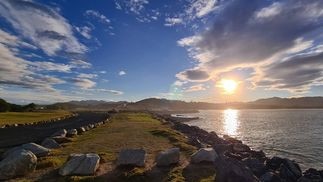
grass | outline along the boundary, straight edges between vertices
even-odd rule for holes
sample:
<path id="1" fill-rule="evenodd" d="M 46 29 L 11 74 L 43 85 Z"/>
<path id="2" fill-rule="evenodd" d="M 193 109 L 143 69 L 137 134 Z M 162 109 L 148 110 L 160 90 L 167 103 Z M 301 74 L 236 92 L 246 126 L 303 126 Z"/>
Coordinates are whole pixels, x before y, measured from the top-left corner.
<path id="1" fill-rule="evenodd" d="M 171 129 L 167 124 L 163 124 L 159 121 L 151 117 L 151 115 L 144 113 L 126 112 L 122 112 L 117 114 L 106 124 L 73 138 L 73 142 L 67 143 L 60 149 L 52 151 L 52 155 L 41 159 L 38 164 L 37 169 L 34 173 L 30 174 L 27 178 L 40 181 L 50 181 L 54 179 L 54 181 L 93 181 L 97 182 L 104 181 L 157 181 L 172 181 L 177 182 L 186 181 L 187 171 L 184 167 L 188 162 L 189 155 L 194 152 L 196 148 L 188 144 L 184 135 Z M 100 167 L 95 176 L 79 176 L 61 177 L 57 175 L 57 171 L 63 164 L 71 153 L 91 153 L 91 152 L 99 154 L 101 158 Z M 141 167 L 129 169 L 124 169 L 116 168 L 115 164 L 119 151 L 125 148 L 143 148 L 146 152 L 146 163 L 145 167 Z M 182 153 L 181 160 L 181 164 L 168 169 L 160 169 L 154 166 L 154 162 L 156 157 L 159 152 L 175 146 L 179 147 Z M 212 175 L 204 175 L 203 171 L 203 179 L 208 177 Z M 195 175 L 195 170 L 191 172 Z M 199 177 L 195 179 L 202 179 Z"/>
<path id="2" fill-rule="evenodd" d="M 35 122 L 57 118 L 71 114 L 70 112 L 66 111 L 53 111 L 51 112 L 8 112 L 0 113 L 0 127 L 1 125 L 12 124 L 23 124 L 28 123 Z"/>

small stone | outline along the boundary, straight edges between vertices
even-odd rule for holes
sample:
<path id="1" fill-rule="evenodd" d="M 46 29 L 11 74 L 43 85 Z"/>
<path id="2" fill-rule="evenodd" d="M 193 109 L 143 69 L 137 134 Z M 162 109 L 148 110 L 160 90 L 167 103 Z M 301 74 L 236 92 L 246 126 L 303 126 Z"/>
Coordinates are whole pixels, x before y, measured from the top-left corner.
<path id="1" fill-rule="evenodd" d="M 62 129 L 56 132 L 52 135 L 53 137 L 58 136 L 65 137 L 67 133 L 66 129 Z"/>
<path id="2" fill-rule="evenodd" d="M 68 129 L 66 136 L 69 137 L 73 137 L 77 135 L 78 133 L 76 129 L 70 129 L 69 131 Z"/>

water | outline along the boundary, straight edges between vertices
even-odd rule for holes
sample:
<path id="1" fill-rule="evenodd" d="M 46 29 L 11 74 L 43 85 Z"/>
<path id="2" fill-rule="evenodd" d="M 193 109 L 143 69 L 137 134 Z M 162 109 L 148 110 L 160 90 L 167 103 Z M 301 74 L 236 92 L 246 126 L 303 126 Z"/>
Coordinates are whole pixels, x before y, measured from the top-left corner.
<path id="1" fill-rule="evenodd" d="M 219 135 L 226 134 L 238 138 L 253 149 L 262 150 L 269 156 L 275 156 L 286 157 L 294 160 L 299 163 L 302 169 L 310 168 L 323 169 L 323 109 L 307 109 L 265 110 L 236 110 L 229 109 L 225 110 L 214 110 L 200 111 L 200 113 L 188 114 L 191 116 L 198 116 L 200 119 L 188 122 L 187 124 L 197 126 L 208 131 L 214 131 Z"/>

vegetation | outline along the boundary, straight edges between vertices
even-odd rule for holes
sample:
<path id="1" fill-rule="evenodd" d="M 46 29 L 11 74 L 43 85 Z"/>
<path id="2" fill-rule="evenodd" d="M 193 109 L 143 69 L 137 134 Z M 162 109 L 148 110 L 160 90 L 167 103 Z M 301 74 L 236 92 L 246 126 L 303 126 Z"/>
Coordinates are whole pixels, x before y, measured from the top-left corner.
<path id="1" fill-rule="evenodd" d="M 41 159 L 35 172 L 29 175 L 27 179 L 43 181 L 47 181 L 55 179 L 55 181 L 154 181 L 162 179 L 166 180 L 171 179 L 170 181 L 183 181 L 183 165 L 187 163 L 188 155 L 196 150 L 196 148 L 187 144 L 187 139 L 181 134 L 171 129 L 167 124 L 163 124 L 159 121 L 151 117 L 151 115 L 144 113 L 126 112 L 122 112 L 117 114 L 106 124 L 73 138 L 73 142 L 67 143 L 60 149 L 54 150 L 51 155 Z M 67 159 L 71 153 L 93 153 L 99 154 L 101 158 L 100 167 L 95 177 L 90 176 L 80 177 L 73 176 L 69 177 L 61 177 L 57 175 L 57 170 Z M 125 148 L 143 148 L 147 152 L 146 163 L 146 167 L 130 168 L 121 169 L 116 167 L 115 163 L 119 152 Z M 175 168 L 177 169 L 161 170 L 153 166 L 157 154 L 161 151 L 175 146 L 179 146 L 183 152 L 181 158 L 182 163 Z"/>
<path id="2" fill-rule="evenodd" d="M 48 120 L 65 116 L 70 114 L 70 112 L 64 111 L 53 111 L 51 112 L 8 112 L 0 113 L 0 125 L 11 124 L 21 124 L 35 122 L 39 121 Z"/>
<path id="3" fill-rule="evenodd" d="M 0 99 L 0 112 L 28 112 L 36 110 L 36 104 L 32 103 L 31 103 L 27 105 L 22 105 L 24 106 L 20 105 L 14 104 L 9 103 L 2 99 Z"/>

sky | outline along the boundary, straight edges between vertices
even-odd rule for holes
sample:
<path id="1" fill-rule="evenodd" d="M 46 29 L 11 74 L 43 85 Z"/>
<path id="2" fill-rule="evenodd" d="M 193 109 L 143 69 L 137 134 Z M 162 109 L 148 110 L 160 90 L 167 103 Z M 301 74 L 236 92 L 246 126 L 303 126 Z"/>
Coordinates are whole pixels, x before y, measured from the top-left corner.
<path id="1" fill-rule="evenodd" d="M 80 0 L 76 1 L 60 0 L 0 0 L 0 97 L 12 102 L 20 104 L 33 102 L 42 104 L 75 100 L 136 101 L 150 97 L 196 101 L 218 102 L 231 101 L 247 101 L 270 97 L 323 96 L 323 0 L 282 0 L 278 1 L 266 0 L 113 0 Z M 225 94 L 219 84 L 222 79 L 232 79 L 238 83 L 237 91 L 229 95 Z"/>

